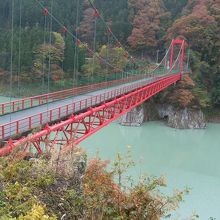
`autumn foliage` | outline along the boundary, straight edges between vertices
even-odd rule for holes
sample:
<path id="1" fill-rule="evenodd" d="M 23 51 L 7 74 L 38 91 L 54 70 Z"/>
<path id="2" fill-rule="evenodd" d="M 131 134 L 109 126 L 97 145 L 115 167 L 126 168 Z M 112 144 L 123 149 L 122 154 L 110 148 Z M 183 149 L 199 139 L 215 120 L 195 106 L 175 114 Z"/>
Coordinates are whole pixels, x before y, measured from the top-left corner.
<path id="1" fill-rule="evenodd" d="M 128 3 L 130 8 L 133 27 L 132 34 L 128 37 L 128 41 L 131 47 L 132 48 L 137 50 L 138 49 L 155 46 L 157 45 L 157 40 L 156 36 L 157 32 L 160 28 L 160 18 L 164 12 L 163 3 L 161 0 L 157 0 L 153 1 L 149 0 L 129 0 Z"/>
<path id="2" fill-rule="evenodd" d="M 219 9 L 220 5 L 217 1 L 207 0 L 197 0 L 195 1 L 189 0 L 186 6 L 183 11 L 184 15 L 175 21 L 172 26 L 168 29 L 167 35 L 167 39 L 171 39 L 176 37 L 180 35 L 185 37 L 190 44 L 195 48 L 199 46 L 199 45 L 205 47 L 210 43 L 210 35 L 207 30 L 208 28 L 211 32 L 211 29 L 217 24 L 216 21 L 216 14 Z"/>
<path id="3" fill-rule="evenodd" d="M 189 75 L 185 75 L 177 84 L 170 88 L 169 88 L 162 93 L 160 97 L 160 101 L 163 103 L 168 103 L 173 105 L 177 107 L 178 108 L 204 108 L 209 106 L 209 100 L 207 97 L 207 91 L 203 90 L 196 85 L 196 84 Z"/>
<path id="4" fill-rule="evenodd" d="M 80 149 L 67 154 L 55 150 L 49 158 L 45 158 L 17 161 L 11 161 L 11 159 L 0 160 L 0 219 L 9 220 L 13 219 L 26 220 L 47 220 L 66 219 L 70 220 L 79 219 L 90 220 L 94 219 L 99 220 L 105 219 L 109 220 L 118 219 L 125 219 L 158 220 L 178 208 L 179 204 L 182 200 L 184 195 L 189 190 L 177 191 L 171 196 L 166 196 L 160 193 L 159 188 L 166 186 L 164 178 L 146 177 L 141 177 L 139 181 L 131 186 L 132 179 L 126 181 L 126 185 L 117 182 L 118 176 L 125 178 L 125 173 L 129 167 L 128 158 L 119 157 L 114 163 L 114 168 L 110 168 L 108 161 L 103 161 L 98 158 L 91 160 L 86 168 L 85 156 Z"/>
<path id="5" fill-rule="evenodd" d="M 104 219 L 132 219 L 159 220 L 162 216 L 166 216 L 171 210 L 175 210 L 182 199 L 184 192 L 177 192 L 171 197 L 162 196 L 157 190 L 158 187 L 165 186 L 165 182 L 164 178 L 143 178 L 133 187 L 126 190 L 121 186 L 117 184 L 114 179 L 117 178 L 114 171 L 108 171 L 108 166 L 109 162 L 100 160 L 96 158 L 89 163 L 85 176 L 84 181 L 85 207 L 86 207 L 84 219 L 95 219 L 99 220 Z M 126 185 L 130 185 L 128 181 Z"/>
<path id="6" fill-rule="evenodd" d="M 35 49 L 34 54 L 34 60 L 32 69 L 33 75 L 35 80 L 41 78 L 46 78 L 46 75 L 47 71 L 51 71 L 51 78 L 55 83 L 62 79 L 62 78 L 64 74 L 63 70 L 60 64 L 63 62 L 64 58 L 65 42 L 63 38 L 60 33 L 54 32 L 53 31 L 52 35 L 54 39 L 54 43 L 52 44 L 44 43 L 40 45 Z"/>
<path id="7" fill-rule="evenodd" d="M 83 13 L 83 18 L 81 22 L 80 23 L 79 29 L 78 29 L 80 37 L 82 40 L 91 44 L 93 40 L 94 32 L 94 21 L 95 23 L 94 10 L 91 8 L 89 7 L 85 9 Z"/>

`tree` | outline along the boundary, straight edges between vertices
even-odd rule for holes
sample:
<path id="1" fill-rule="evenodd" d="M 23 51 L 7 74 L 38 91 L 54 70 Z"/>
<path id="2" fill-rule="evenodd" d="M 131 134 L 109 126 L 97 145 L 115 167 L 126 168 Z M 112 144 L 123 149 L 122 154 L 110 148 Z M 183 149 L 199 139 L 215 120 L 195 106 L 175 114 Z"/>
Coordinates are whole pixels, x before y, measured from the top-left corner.
<path id="1" fill-rule="evenodd" d="M 194 82 L 188 75 L 184 75 L 182 79 L 177 83 L 175 87 L 168 88 L 160 97 L 160 101 L 164 103 L 169 103 L 179 108 L 205 108 L 209 107 L 210 104 L 210 100 L 208 96 L 207 90 L 201 87 L 201 86 L 198 82 Z"/>
<path id="2" fill-rule="evenodd" d="M 185 9 L 184 10 L 187 15 L 182 16 L 173 23 L 172 27 L 168 30 L 167 35 L 167 39 L 172 39 L 180 35 L 185 37 L 192 46 L 193 48 L 197 49 L 200 47 L 203 51 L 210 43 L 210 35 L 214 34 L 214 32 L 213 32 L 216 28 L 216 22 L 215 18 L 211 15 L 210 16 L 209 7 L 209 0 L 206 1 L 196 0 L 196 2 L 188 1 L 188 3 Z M 201 48 L 200 45 L 204 45 Z"/>
<path id="3" fill-rule="evenodd" d="M 184 7 L 185 7 L 188 2 L 188 0 L 180 0 L 182 1 L 176 0 L 164 0 L 164 4 L 167 10 L 167 11 L 171 13 L 171 18 L 170 18 L 172 21 L 181 16 L 182 11 Z"/>
<path id="4" fill-rule="evenodd" d="M 133 27 L 132 34 L 128 37 L 128 41 L 132 48 L 136 50 L 155 47 L 157 44 L 157 32 L 159 31 L 160 27 L 160 18 L 164 11 L 163 2 L 160 0 L 153 1 L 149 0 L 145 1 L 141 0 L 133 1 L 135 0 L 129 0 L 129 5 L 133 19 Z"/>
<path id="5" fill-rule="evenodd" d="M 183 11 L 183 16 L 176 20 L 173 24 L 168 30 L 166 38 L 168 40 L 180 36 L 184 37 L 190 45 L 192 51 L 191 54 L 191 67 L 194 74 L 194 78 L 197 82 L 198 87 L 194 89 L 198 95 L 201 103 L 208 103 L 206 102 L 211 96 L 212 105 L 215 106 L 218 102 L 218 85 L 219 81 L 218 72 L 220 61 L 220 15 L 219 17 L 220 9 L 220 1 L 206 0 L 207 1 L 197 0 L 195 1 L 189 1 Z"/>
<path id="6" fill-rule="evenodd" d="M 80 38 L 84 41 L 89 43 L 92 44 L 94 33 L 94 24 L 96 17 L 95 19 L 94 13 L 94 9 L 90 8 L 86 8 L 83 13 L 83 19 L 80 23 L 79 30 Z"/>
<path id="7" fill-rule="evenodd" d="M 126 178 L 126 171 L 131 167 L 130 162 L 127 157 L 118 156 L 114 163 L 113 170 L 108 166 L 109 162 L 102 161 L 98 158 L 91 160 L 86 167 L 86 154 L 80 149 L 76 147 L 70 152 L 66 152 L 54 150 L 44 158 L 33 158 L 30 160 L 13 161 L 9 158 L 0 159 L 0 218 L 7 220 L 17 219 L 22 220 L 52 220 L 65 218 L 73 220 L 80 219 L 88 220 L 95 219 L 130 219 L 153 220 L 158 220 L 163 217 L 169 216 L 171 212 L 177 209 L 184 196 L 188 193 L 188 189 L 181 191 L 176 191 L 171 195 L 166 195 L 161 192 L 161 187 L 166 187 L 165 179 L 162 177 L 158 178 L 154 177 L 141 177 L 134 182 L 133 178 Z M 115 181 L 118 174 L 123 177 L 122 186 Z"/>
<path id="8" fill-rule="evenodd" d="M 192 106 L 193 101 L 195 98 L 194 93 L 193 95 L 192 90 L 195 86 L 194 82 L 192 80 L 189 76 L 184 76 L 182 80 L 179 82 L 178 83 L 176 87 L 173 92 L 169 95 L 168 100 L 175 105 L 182 108 L 189 107 L 191 104 Z"/>
<path id="9" fill-rule="evenodd" d="M 212 101 L 214 105 L 214 106 L 219 107 L 220 105 L 220 66 L 219 66 L 214 75 L 214 77 L 213 82 L 214 80 L 212 91 L 211 89 Z"/>
<path id="10" fill-rule="evenodd" d="M 128 0 L 119 0 L 121 1 L 115 0 L 107 1 L 99 0 L 95 0 L 94 2 L 101 14 L 101 15 L 110 26 L 112 30 L 115 35 L 119 40 L 121 42 L 125 44 L 127 43 L 127 39 L 131 32 L 132 28 L 129 18 Z M 98 25 L 98 29 L 97 38 L 100 40 L 102 40 L 102 44 L 104 44 L 107 42 L 104 43 L 103 39 L 104 37 L 106 41 L 107 40 L 107 35 L 103 36 L 103 33 L 107 31 L 105 26 L 101 26 L 100 22 Z"/>
<path id="11" fill-rule="evenodd" d="M 63 76 L 64 73 L 61 67 L 61 63 L 62 63 L 64 59 L 64 55 L 65 43 L 63 38 L 60 33 L 53 32 L 54 41 L 53 44 L 43 44 L 37 47 L 38 48 L 34 51 L 35 57 L 33 68 L 33 74 L 34 72 L 36 78 L 46 77 L 45 76 L 43 71 L 48 72 L 50 72 L 52 80 L 55 82 L 59 81 Z"/>
<path id="12" fill-rule="evenodd" d="M 100 50 L 99 53 L 94 54 L 92 58 L 89 58 L 86 64 L 82 67 L 84 75 L 87 77 L 98 77 L 105 78 L 112 74 L 112 73 L 119 74 L 124 70 L 128 63 L 128 60 L 126 52 L 120 47 L 114 47 L 114 48 L 103 45 Z"/>

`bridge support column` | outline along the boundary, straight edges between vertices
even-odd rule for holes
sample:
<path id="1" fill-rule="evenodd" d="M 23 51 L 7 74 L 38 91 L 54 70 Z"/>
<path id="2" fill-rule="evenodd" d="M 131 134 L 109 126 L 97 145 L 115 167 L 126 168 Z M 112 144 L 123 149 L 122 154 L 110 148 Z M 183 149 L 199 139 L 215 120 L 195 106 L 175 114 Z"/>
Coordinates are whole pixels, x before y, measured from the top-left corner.
<path id="1" fill-rule="evenodd" d="M 174 55 L 175 45 L 180 45 L 181 47 L 180 66 L 179 64 L 180 72 L 181 76 L 183 72 L 183 65 L 185 54 L 185 40 L 181 40 L 175 39 L 177 40 L 172 40 L 171 47 L 170 62 L 170 70 L 174 69 L 173 68 L 173 63 Z"/>

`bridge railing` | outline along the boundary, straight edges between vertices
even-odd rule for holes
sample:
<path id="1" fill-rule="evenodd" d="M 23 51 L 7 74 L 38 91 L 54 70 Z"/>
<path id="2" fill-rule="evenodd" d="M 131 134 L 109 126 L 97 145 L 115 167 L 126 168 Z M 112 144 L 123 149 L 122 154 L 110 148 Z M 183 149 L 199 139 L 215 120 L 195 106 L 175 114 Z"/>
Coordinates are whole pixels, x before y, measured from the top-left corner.
<path id="1" fill-rule="evenodd" d="M 117 80 L 107 81 L 105 82 L 78 87 L 73 88 L 46 94 L 15 100 L 13 101 L 0 104 L 0 116 L 3 115 L 11 113 L 30 108 L 38 106 L 52 102 L 57 101 L 68 98 L 85 93 L 113 86 L 120 84 L 126 83 L 137 80 L 142 79 L 148 76 L 149 77 L 152 75 L 148 74 L 140 74 L 138 75 L 130 76 L 126 78 L 122 78 Z"/>
<path id="2" fill-rule="evenodd" d="M 4 140 L 9 138 L 13 136 L 18 136 L 23 133 L 35 129 L 40 128 L 47 123 L 56 121 L 66 117 L 72 114 L 89 108 L 93 106 L 97 105 L 106 101 L 127 93 L 136 89 L 147 85 L 168 77 L 173 76 L 173 74 L 169 74 L 147 79 L 141 82 L 138 82 L 118 89 L 114 89 L 105 93 L 94 96 L 66 105 L 33 115 L 26 118 L 20 119 L 0 126 L 0 140 Z"/>

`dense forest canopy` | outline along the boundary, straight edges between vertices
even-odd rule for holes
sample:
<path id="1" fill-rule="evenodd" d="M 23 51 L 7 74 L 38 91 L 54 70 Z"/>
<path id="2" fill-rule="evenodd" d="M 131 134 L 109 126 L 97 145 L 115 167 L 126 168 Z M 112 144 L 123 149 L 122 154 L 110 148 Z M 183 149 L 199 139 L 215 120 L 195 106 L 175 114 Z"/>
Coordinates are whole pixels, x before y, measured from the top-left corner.
<path id="1" fill-rule="evenodd" d="M 98 8 L 100 14 L 102 15 L 114 34 L 130 53 L 137 58 L 144 57 L 151 60 L 155 60 L 155 51 L 159 50 L 163 52 L 172 38 L 181 38 L 186 40 L 187 44 L 190 49 L 192 76 L 195 82 L 194 92 L 202 101 L 204 107 L 220 107 L 220 0 L 109 0 L 92 0 L 93 4 Z M 89 76 L 90 62 L 85 63 L 86 52 L 83 46 L 77 49 L 73 46 L 77 43 L 70 36 L 65 34 L 60 26 L 55 21 L 53 24 L 52 45 L 48 45 L 50 36 L 49 32 L 50 24 L 50 19 L 45 20 L 42 9 L 37 2 L 50 9 L 52 1 L 53 1 L 53 14 L 72 32 L 78 35 L 83 42 L 87 42 L 92 48 L 96 48 L 97 53 L 101 54 L 105 53 L 105 45 L 107 41 L 113 48 L 115 45 L 114 39 L 107 34 L 105 25 L 100 20 L 94 17 L 94 12 L 88 0 L 79 1 L 75 0 L 48 0 L 43 1 L 31 0 L 20 0 L 15 1 L 14 14 L 14 52 L 13 61 L 14 71 L 21 71 L 20 75 L 14 79 L 15 84 L 19 80 L 28 81 L 40 79 L 44 77 L 40 71 L 43 67 L 46 71 L 49 65 L 46 63 L 42 64 L 41 59 L 48 59 L 48 53 L 53 52 L 51 71 L 51 80 L 58 82 L 63 79 L 68 79 L 74 70 L 74 57 L 76 53 L 78 61 L 77 72 L 79 76 Z M 12 0 L 0 0 L 0 73 L 2 82 L 7 82 L 10 68 L 10 53 Z M 113 57 L 122 52 L 116 49 L 109 56 L 112 61 L 121 68 L 127 68 L 128 60 L 123 58 L 120 62 L 115 62 Z M 96 68 L 97 74 L 101 75 L 103 65 L 97 63 Z M 97 28 L 96 35 L 96 46 L 93 41 L 95 24 Z M 19 42 L 22 49 L 19 52 Z"/>

